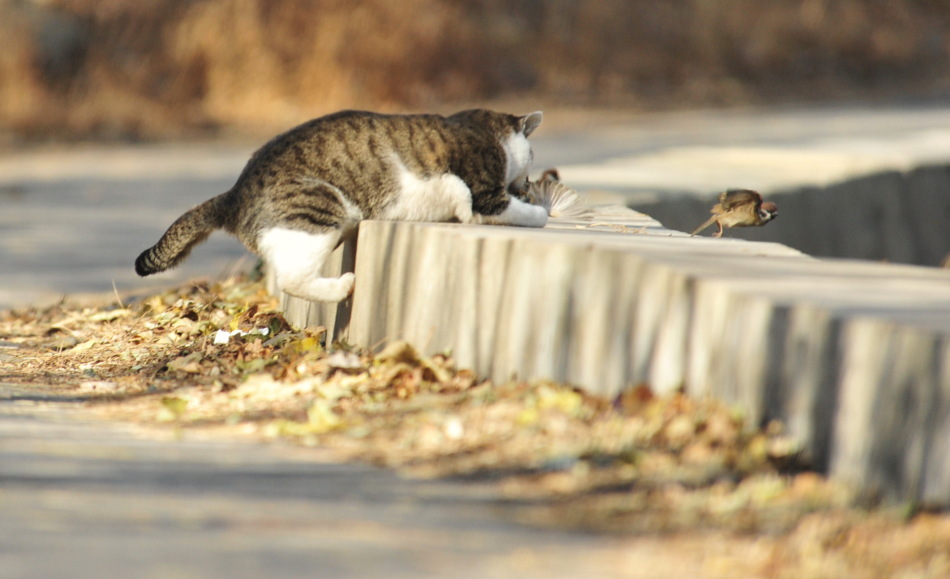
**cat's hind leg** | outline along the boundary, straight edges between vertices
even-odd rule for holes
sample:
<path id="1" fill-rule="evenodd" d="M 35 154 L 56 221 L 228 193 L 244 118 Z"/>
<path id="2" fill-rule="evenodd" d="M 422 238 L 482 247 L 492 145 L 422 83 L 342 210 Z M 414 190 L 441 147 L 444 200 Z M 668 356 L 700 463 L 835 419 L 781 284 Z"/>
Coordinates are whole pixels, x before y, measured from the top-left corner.
<path id="1" fill-rule="evenodd" d="M 321 277 L 321 271 L 326 260 L 340 242 L 343 231 L 335 228 L 321 233 L 315 233 L 278 227 L 265 230 L 259 237 L 258 248 L 262 256 L 272 271 L 278 286 L 285 293 L 308 300 L 322 302 L 339 302 L 350 296 L 352 292 L 355 278 L 353 273 L 345 273 L 338 278 Z"/>

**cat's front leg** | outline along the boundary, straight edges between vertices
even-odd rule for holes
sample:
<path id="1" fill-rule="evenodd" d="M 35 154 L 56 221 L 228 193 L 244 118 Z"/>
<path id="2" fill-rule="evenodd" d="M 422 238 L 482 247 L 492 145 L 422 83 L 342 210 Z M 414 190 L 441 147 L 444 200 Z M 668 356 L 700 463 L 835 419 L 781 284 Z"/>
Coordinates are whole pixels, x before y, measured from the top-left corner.
<path id="1" fill-rule="evenodd" d="M 510 197 L 508 205 L 505 210 L 496 215 L 481 215 L 479 220 L 483 223 L 497 225 L 508 225 L 528 227 L 544 227 L 548 219 L 548 211 L 543 207 L 527 203 L 515 197 Z"/>

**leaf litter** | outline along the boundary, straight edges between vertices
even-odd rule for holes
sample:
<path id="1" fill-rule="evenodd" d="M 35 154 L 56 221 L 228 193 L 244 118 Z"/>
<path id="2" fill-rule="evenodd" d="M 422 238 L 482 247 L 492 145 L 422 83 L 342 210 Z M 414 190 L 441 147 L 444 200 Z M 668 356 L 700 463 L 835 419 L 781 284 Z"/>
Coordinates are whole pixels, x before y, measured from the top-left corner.
<path id="1" fill-rule="evenodd" d="M 725 574 L 810 577 L 836 576 L 831 571 L 862 569 L 866 576 L 950 577 L 950 515 L 870 506 L 850 490 L 808 470 L 796 446 L 777 422 L 762 429 L 749 428 L 738 411 L 714 400 L 692 398 L 679 393 L 659 397 L 643 384 L 610 401 L 568 386 L 545 381 L 492 384 L 456 364 L 450 353 L 424 355 L 407 342 L 392 341 L 377 354 L 342 344 L 326 345 L 324 328 L 293 329 L 279 313 L 278 302 L 258 283 L 235 277 L 216 284 L 194 283 L 123 306 L 80 307 L 62 303 L 51 307 L 0 312 L 0 380 L 8 383 L 45 384 L 83 400 L 88 410 L 104 418 L 215 435 L 289 441 L 331 450 L 339 460 L 355 460 L 395 469 L 409 476 L 490 482 L 520 521 L 535 525 L 617 534 L 659 534 L 672 537 L 703 535 L 754 537 L 768 545 L 759 558 L 724 563 Z"/>

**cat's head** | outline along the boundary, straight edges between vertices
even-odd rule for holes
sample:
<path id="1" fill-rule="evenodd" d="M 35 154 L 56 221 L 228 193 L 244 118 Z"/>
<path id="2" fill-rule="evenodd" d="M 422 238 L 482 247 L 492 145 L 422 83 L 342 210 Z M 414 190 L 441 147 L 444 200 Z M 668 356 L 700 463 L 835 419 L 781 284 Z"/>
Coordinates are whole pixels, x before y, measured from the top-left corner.
<path id="1" fill-rule="evenodd" d="M 519 196 L 525 192 L 533 152 L 527 138 L 539 127 L 543 117 L 542 112 L 538 111 L 523 116 L 519 116 L 482 109 L 472 109 L 459 112 L 449 117 L 449 121 L 477 128 L 479 133 L 487 129 L 497 141 L 504 152 L 506 164 L 505 183 L 509 193 Z"/>
<path id="2" fill-rule="evenodd" d="M 541 110 L 517 118 L 510 134 L 502 138 L 501 143 L 506 155 L 506 183 L 509 191 L 512 195 L 521 196 L 527 186 L 528 176 L 533 155 L 528 138 L 533 131 L 539 126 L 543 118 Z"/>

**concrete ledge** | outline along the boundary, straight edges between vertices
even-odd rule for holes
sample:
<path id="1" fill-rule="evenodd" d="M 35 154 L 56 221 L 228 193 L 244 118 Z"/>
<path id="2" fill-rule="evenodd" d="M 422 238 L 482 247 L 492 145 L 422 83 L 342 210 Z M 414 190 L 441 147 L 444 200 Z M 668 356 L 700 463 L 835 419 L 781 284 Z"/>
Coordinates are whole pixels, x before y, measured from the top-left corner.
<path id="1" fill-rule="evenodd" d="M 765 196 L 779 205 L 779 218 L 767 227 L 731 232 L 726 235 L 754 240 L 783 243 L 814 256 L 877 260 L 933 266 L 939 265 L 950 256 L 950 193 L 950 165 L 937 164 L 906 171 L 881 171 L 819 187 L 793 187 L 777 189 L 761 189 Z M 651 203 L 634 203 L 634 207 L 649 214 L 669 228 L 689 231 L 699 223 L 715 201 L 714 193 L 698 198 L 694 195 L 671 196 Z"/>
<path id="2" fill-rule="evenodd" d="M 817 466 L 868 490 L 896 498 L 950 506 L 950 272 L 929 268 L 811 258 L 780 244 L 694 237 L 663 229 L 648 216 L 621 208 L 600 208 L 592 222 L 553 221 L 545 230 L 423 223 L 363 222 L 357 240 L 340 248 L 331 273 L 353 269 L 358 279 L 351 303 L 323 307 L 284 297 L 285 312 L 292 324 L 328 326 L 334 338 L 376 347 L 392 339 L 406 339 L 429 353 L 451 349 L 460 364 L 494 380 L 547 378 L 571 383 L 607 397 L 642 382 L 663 393 L 680 387 L 695 395 L 713 395 L 744 408 L 755 423 L 781 418 Z"/>

